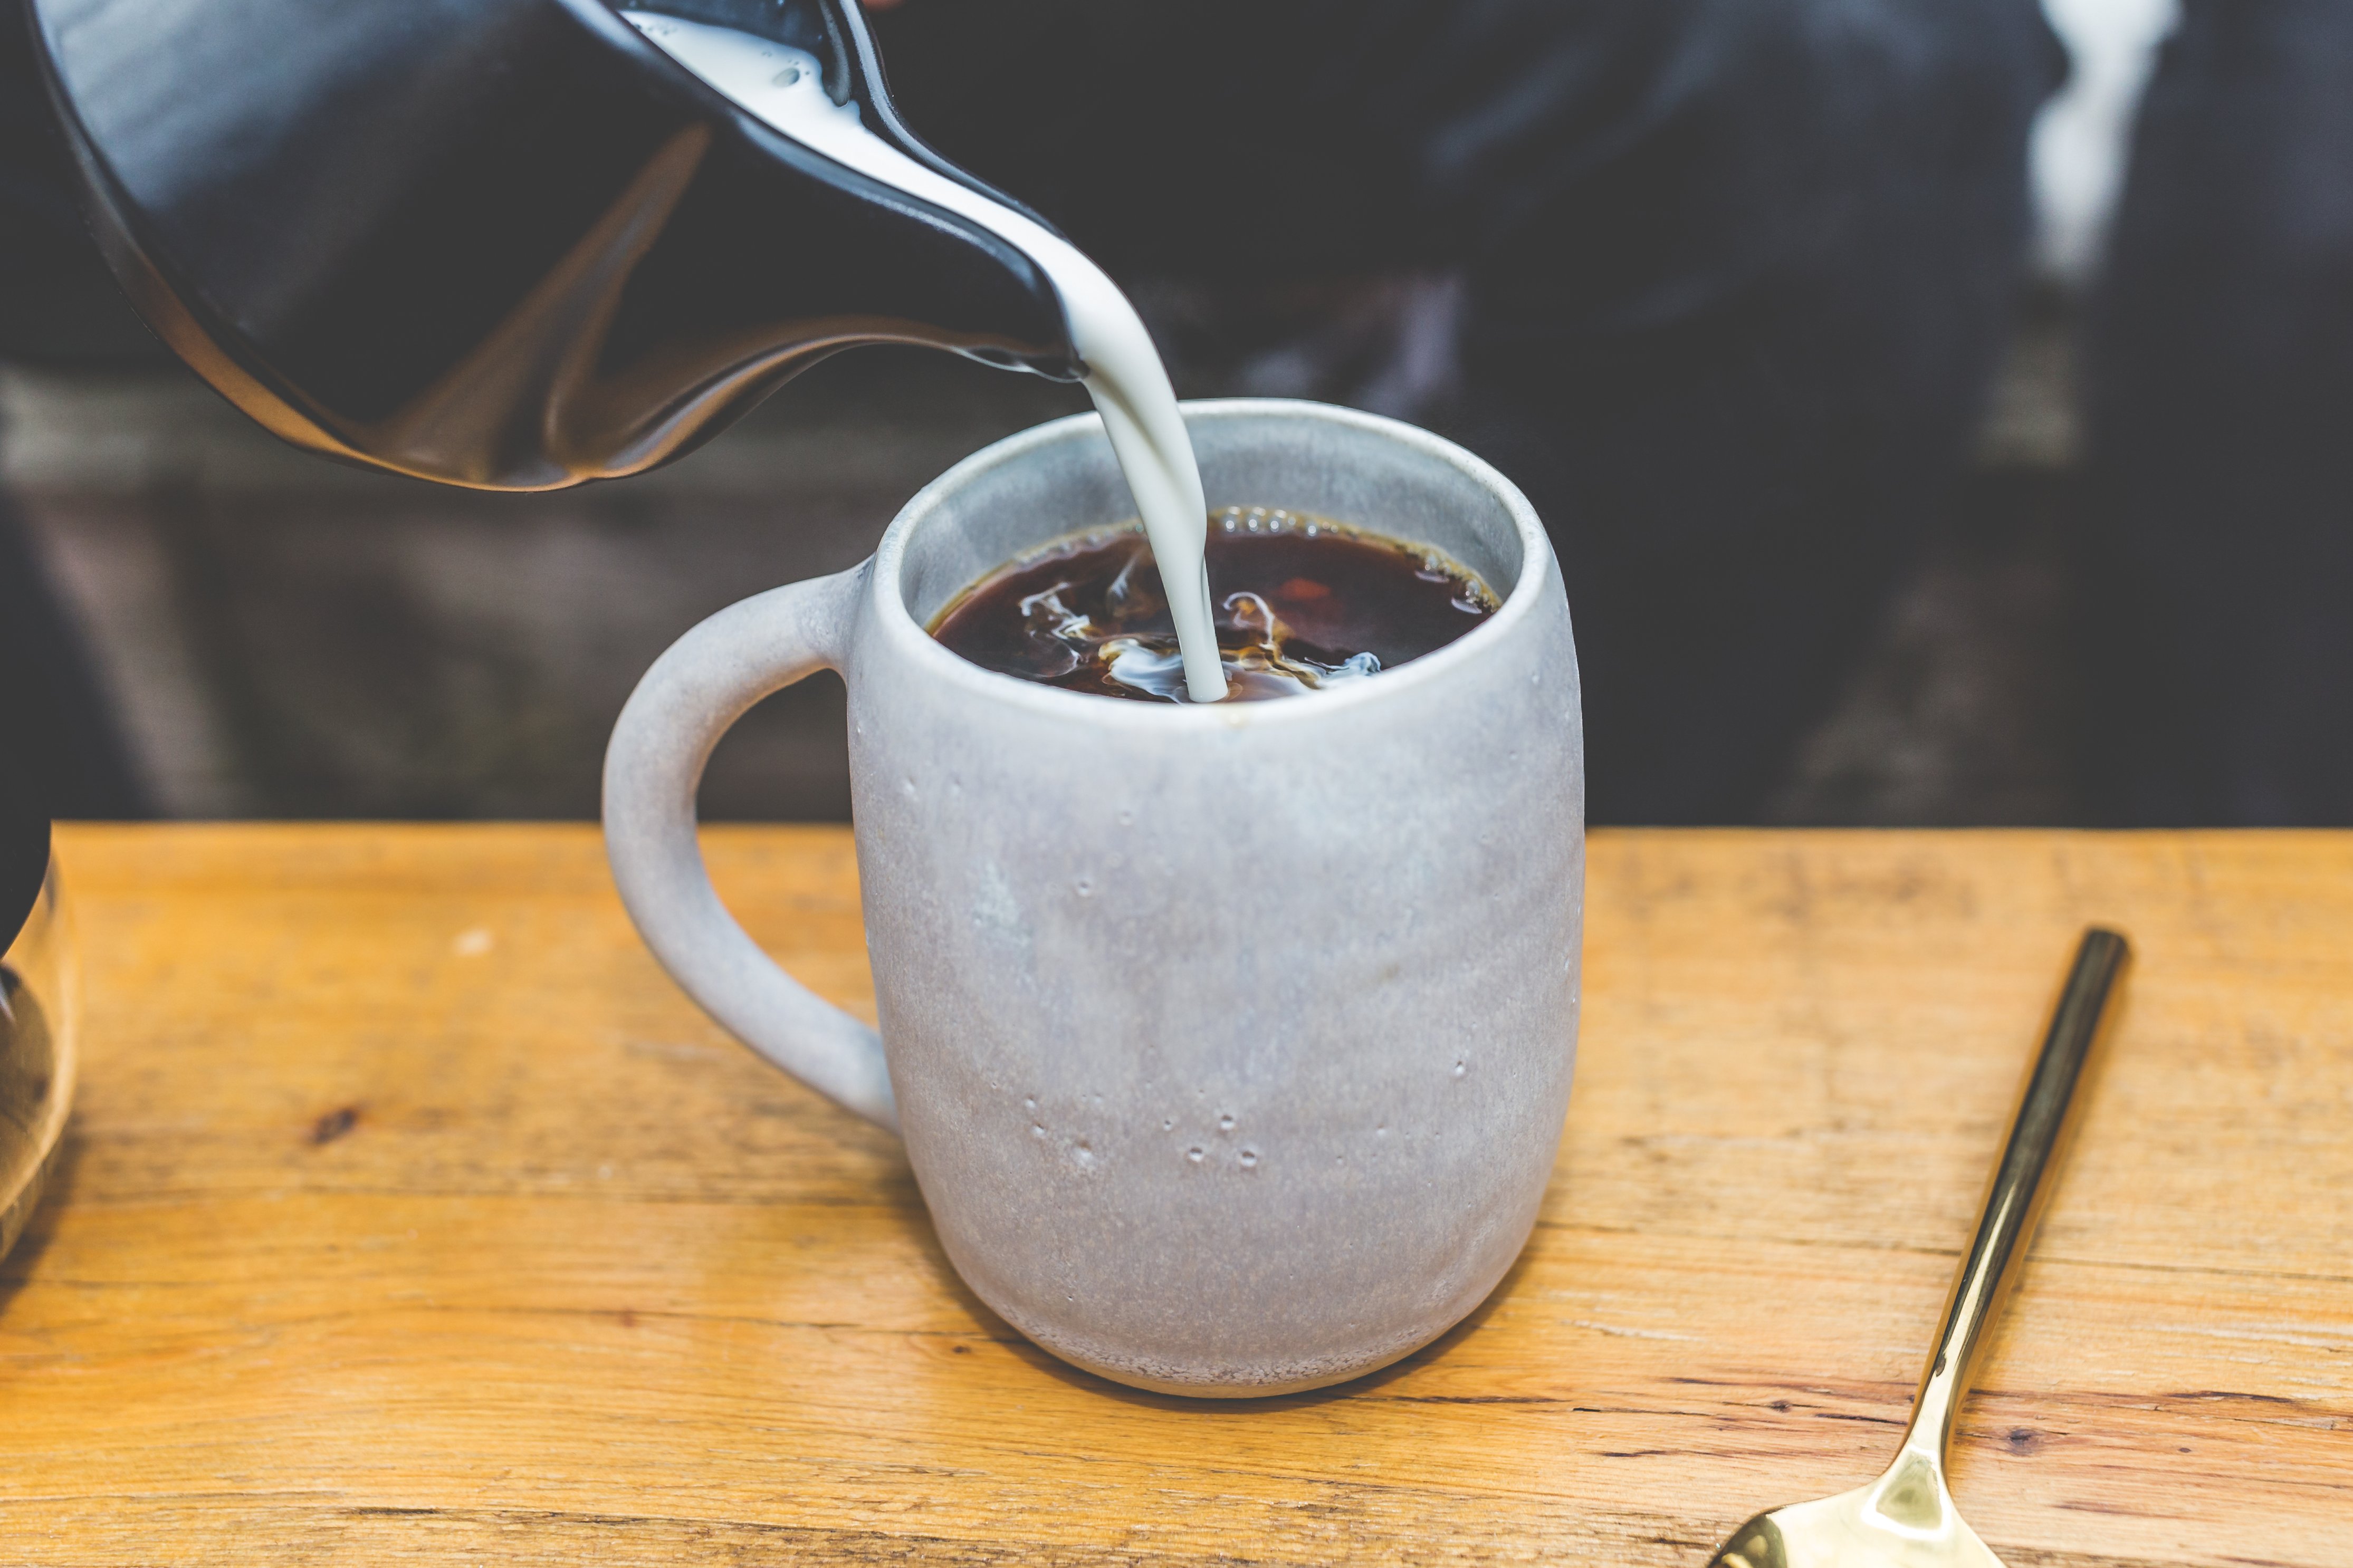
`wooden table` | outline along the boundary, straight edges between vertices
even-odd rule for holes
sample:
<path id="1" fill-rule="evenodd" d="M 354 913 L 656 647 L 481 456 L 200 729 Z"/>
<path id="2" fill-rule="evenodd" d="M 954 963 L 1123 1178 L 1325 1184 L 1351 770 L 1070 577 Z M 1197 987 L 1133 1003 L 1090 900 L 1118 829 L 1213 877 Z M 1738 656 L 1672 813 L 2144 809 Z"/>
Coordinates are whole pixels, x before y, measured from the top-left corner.
<path id="1" fill-rule="evenodd" d="M 1566 1145 L 1535 1239 L 1471 1321 L 1392 1371 L 1317 1395 L 1215 1406 L 1126 1392 L 1044 1357 L 981 1308 L 945 1265 L 898 1148 L 751 1059 L 681 999 L 632 937 L 584 827 L 70 829 L 60 839 L 88 952 L 88 1035 L 77 1126 L 53 1194 L 0 1279 L 0 1562 L 31 1563 L 1504 1563 L 1696 1565 L 1753 1509 L 1857 1484 L 1888 1456 L 2018 1078 L 2076 931 L 2094 918 L 2128 928 L 2140 953 L 2107 1068 L 1964 1428 L 1954 1481 L 1964 1510 L 2013 1568 L 2035 1564 L 2348 1564 L 2353 1524 L 2353 836 L 1614 833 L 1592 845 L 1584 1043 Z M 869 1003 L 848 836 L 782 827 L 711 833 L 713 867 L 752 931 L 823 992 Z"/>

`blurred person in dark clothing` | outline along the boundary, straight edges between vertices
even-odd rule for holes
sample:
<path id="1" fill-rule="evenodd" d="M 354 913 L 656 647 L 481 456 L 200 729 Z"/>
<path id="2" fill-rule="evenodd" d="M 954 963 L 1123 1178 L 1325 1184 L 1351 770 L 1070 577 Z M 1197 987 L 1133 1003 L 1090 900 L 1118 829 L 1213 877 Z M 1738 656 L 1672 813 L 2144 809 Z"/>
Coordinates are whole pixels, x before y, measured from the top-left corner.
<path id="1" fill-rule="evenodd" d="M 872 11 L 902 112 L 942 153 L 1040 209 L 1113 272 L 1249 281 L 1409 269 L 1459 269 L 1465 280 L 1461 406 L 1441 423 L 1526 489 L 1561 553 L 1583 673 L 1591 818 L 1607 823 L 1752 820 L 1810 725 L 1828 710 L 1895 579 L 1957 478 L 2010 320 L 2029 220 L 2023 148 L 2034 113 L 2064 68 L 2036 0 L 904 0 Z"/>
<path id="2" fill-rule="evenodd" d="M 1593 819 L 1623 822 L 1740 821 L 1752 817 L 1840 681 L 1960 466 L 2007 323 L 2028 222 L 2023 150 L 2033 113 L 2063 68 L 2036 0 L 912 0 L 873 9 L 902 110 L 943 153 L 1040 209 L 1120 276 L 1261 281 L 1427 270 L 1462 277 L 1462 391 L 1450 427 L 1526 488 L 1559 542 L 1583 663 Z"/>
<path id="3" fill-rule="evenodd" d="M 2341 0 L 2186 0 L 2144 102 L 2092 339 L 2090 431 L 2094 513 L 2077 587 L 2090 609 L 2090 759 L 2101 816 L 2121 824 L 2353 825 L 2353 6 Z"/>

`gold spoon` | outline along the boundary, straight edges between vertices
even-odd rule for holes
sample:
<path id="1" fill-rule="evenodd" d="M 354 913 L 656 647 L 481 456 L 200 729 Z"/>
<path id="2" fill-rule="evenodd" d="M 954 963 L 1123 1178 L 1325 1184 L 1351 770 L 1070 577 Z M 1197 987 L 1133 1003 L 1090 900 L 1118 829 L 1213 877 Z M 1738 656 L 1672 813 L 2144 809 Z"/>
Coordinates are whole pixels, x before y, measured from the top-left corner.
<path id="1" fill-rule="evenodd" d="M 1914 1415 L 1894 1460 L 1878 1479 L 1852 1491 L 1760 1514 L 1738 1528 L 1711 1561 L 1710 1568 L 2001 1568 L 2000 1561 L 1957 1513 L 1943 1471 L 1953 1428 L 1986 1334 L 2019 1270 L 2042 1205 L 2044 1176 L 2063 1148 L 2073 1092 L 2096 1037 L 2105 1003 L 2129 951 L 2123 936 L 2095 927 L 2086 931 L 2026 1085 L 1973 1239 L 1955 1279 L 1937 1344 L 1915 1398 Z"/>

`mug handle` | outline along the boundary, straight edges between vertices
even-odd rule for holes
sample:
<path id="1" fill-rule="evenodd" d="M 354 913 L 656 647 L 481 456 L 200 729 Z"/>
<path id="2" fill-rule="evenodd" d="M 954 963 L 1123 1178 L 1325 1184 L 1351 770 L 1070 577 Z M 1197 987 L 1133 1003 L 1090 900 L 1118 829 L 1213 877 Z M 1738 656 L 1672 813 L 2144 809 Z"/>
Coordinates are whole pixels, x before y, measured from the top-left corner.
<path id="1" fill-rule="evenodd" d="M 710 754 L 724 732 L 759 700 L 824 668 L 842 668 L 868 568 L 775 588 L 715 614 L 681 637 L 648 670 L 627 702 L 609 742 L 604 771 L 603 817 L 608 859 L 622 901 L 639 932 L 668 973 L 712 1016 L 767 1060 L 844 1108 L 895 1133 L 899 1122 L 881 1037 L 872 1027 L 814 994 L 767 957 L 727 911 L 710 881 L 697 838 L 696 793 Z"/>

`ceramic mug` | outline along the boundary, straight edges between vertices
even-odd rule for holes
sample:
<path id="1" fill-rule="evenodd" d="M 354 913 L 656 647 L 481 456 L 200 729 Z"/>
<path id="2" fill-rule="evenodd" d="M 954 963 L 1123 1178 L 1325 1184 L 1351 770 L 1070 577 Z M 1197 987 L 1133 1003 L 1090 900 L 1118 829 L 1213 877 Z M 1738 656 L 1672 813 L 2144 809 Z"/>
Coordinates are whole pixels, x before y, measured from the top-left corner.
<path id="1" fill-rule="evenodd" d="M 1501 1279 L 1530 1232 L 1557 1150 L 1573 1068 L 1583 897 L 1582 735 L 1568 609 L 1547 537 L 1524 497 L 1487 464 L 1430 434 L 1370 415 L 1306 403 L 1238 399 L 1186 405 L 1210 503 L 1275 506 L 1332 517 L 1445 551 L 1503 593 L 1502 608 L 1454 643 L 1360 684 L 1276 701 L 1198 707 L 1125 701 L 1031 684 L 973 666 L 926 635 L 930 617 L 978 575 L 1052 539 L 1134 512 L 1097 416 L 1072 416 L 1003 440 L 956 466 L 907 504 L 863 566 L 751 597 L 691 630 L 649 669 L 617 721 L 605 768 L 605 832 L 620 895 L 653 952 L 689 994 L 757 1052 L 852 1111 L 900 1131 L 946 1254 L 977 1296 L 1029 1338 L 1079 1366 L 1145 1389 L 1216 1397 L 1271 1394 L 1345 1381 L 1409 1353 L 1464 1317 Z M 695 788 L 715 742 L 755 700 L 824 667 L 846 678 L 856 844 L 881 1032 L 818 999 L 764 956 L 717 900 L 695 843 Z"/>

